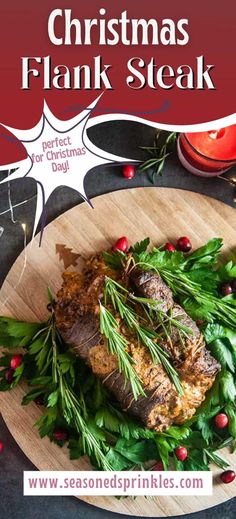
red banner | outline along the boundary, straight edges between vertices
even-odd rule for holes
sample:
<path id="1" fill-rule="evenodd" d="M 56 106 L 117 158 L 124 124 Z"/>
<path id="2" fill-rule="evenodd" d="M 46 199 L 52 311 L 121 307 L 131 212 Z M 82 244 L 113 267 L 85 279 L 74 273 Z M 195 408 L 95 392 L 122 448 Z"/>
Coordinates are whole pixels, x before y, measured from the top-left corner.
<path id="1" fill-rule="evenodd" d="M 163 2 L 146 1 L 141 3 L 132 0 L 116 2 L 95 0 L 87 2 L 77 1 L 45 0 L 40 2 L 10 0 L 1 6 L 0 30 L 1 46 L 0 68 L 1 72 L 0 122 L 13 127 L 28 128 L 36 124 L 41 117 L 44 98 L 55 116 L 65 119 L 73 116 L 91 103 L 100 93 L 104 93 L 93 115 L 116 113 L 127 114 L 157 123 L 174 124 L 191 124 L 207 122 L 232 114 L 235 110 L 236 73 L 235 66 L 235 1 L 219 2 L 207 2 L 203 0 L 192 2 L 186 0 Z M 58 69 L 65 76 L 58 80 Z M 35 74 L 26 72 L 30 68 L 35 70 Z M 85 71 L 83 65 L 91 67 Z M 49 34 L 51 26 L 51 39 Z"/>

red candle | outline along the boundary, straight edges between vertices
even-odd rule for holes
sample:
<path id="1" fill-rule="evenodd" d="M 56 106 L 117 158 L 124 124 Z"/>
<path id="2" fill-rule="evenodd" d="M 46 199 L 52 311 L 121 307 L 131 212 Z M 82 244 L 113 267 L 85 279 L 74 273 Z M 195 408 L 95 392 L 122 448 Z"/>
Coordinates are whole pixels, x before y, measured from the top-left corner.
<path id="1" fill-rule="evenodd" d="M 225 128 L 205 132 L 180 134 L 178 141 L 178 155 L 181 162 L 187 170 L 197 175 L 209 177 L 216 176 L 222 174 L 236 163 L 236 124 Z"/>

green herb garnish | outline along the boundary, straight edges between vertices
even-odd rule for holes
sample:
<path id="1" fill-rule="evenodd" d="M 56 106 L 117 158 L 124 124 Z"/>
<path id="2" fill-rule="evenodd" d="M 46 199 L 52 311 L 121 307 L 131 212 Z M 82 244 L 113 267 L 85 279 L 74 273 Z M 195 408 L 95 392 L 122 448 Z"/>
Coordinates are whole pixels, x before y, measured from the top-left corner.
<path id="1" fill-rule="evenodd" d="M 235 299 L 222 298 L 218 294 L 218 289 L 220 281 L 220 273 L 222 273 L 223 267 L 212 269 L 212 266 L 215 265 L 222 245 L 222 239 L 215 238 L 208 242 L 205 246 L 198 249 L 193 253 L 186 257 L 183 253 L 175 252 L 161 251 L 155 248 L 150 252 L 133 253 L 134 263 L 144 270 L 152 270 L 158 273 L 179 299 L 181 304 L 189 315 L 195 319 L 202 319 L 212 323 L 215 319 L 229 327 L 236 328 L 236 303 Z"/>
<path id="2" fill-rule="evenodd" d="M 142 344 L 148 348 L 154 364 L 161 363 L 165 369 L 176 389 L 181 394 L 183 394 L 182 387 L 177 373 L 168 359 L 168 354 L 157 342 L 160 337 L 155 331 L 147 327 L 146 321 L 142 322 L 142 318 L 138 319 L 138 315 L 128 302 L 136 301 L 143 304 L 147 301 L 148 306 L 155 304 L 155 310 L 158 305 L 156 301 L 146 300 L 143 298 L 136 298 L 129 293 L 124 287 L 112 279 L 107 277 L 105 281 L 105 286 L 104 293 L 106 302 L 109 297 L 116 312 L 118 312 L 121 318 L 126 324 L 129 329 L 134 331 Z M 175 321 L 181 328 L 181 322 L 173 319 L 171 319 L 174 325 Z M 162 314 L 166 318 L 164 313 L 157 310 L 157 314 Z"/>
<path id="3" fill-rule="evenodd" d="M 117 355 L 119 371 L 123 373 L 126 379 L 130 382 L 133 394 L 135 399 L 140 395 L 146 396 L 141 383 L 141 382 L 132 365 L 134 361 L 127 351 L 128 346 L 128 342 L 124 336 L 118 331 L 118 324 L 115 318 L 109 310 L 103 306 L 100 302 L 100 329 L 102 334 L 107 338 L 109 351 L 114 355 Z"/>
<path id="4" fill-rule="evenodd" d="M 76 459 L 84 454 L 88 455 L 93 466 L 100 469 L 115 470 L 147 469 L 153 461 L 161 459 L 167 471 L 170 467 L 169 462 L 172 457 L 177 470 L 209 470 L 209 463 L 214 463 L 223 470 L 228 466 L 218 451 L 223 448 L 236 449 L 236 343 L 235 296 L 222 299 L 219 289 L 220 283 L 236 278 L 236 265 L 232 260 L 218 266 L 217 262 L 222 243 L 221 239 L 215 238 L 191 254 L 185 255 L 180 252 L 172 253 L 155 248 L 148 252 L 149 240 L 145 239 L 132 247 L 128 255 L 121 253 L 104 253 L 105 260 L 113 268 L 126 270 L 140 263 L 145 268 L 158 272 L 172 289 L 178 300 L 192 318 L 204 320 L 201 327 L 208 348 L 221 364 L 221 370 L 202 404 L 191 419 L 182 426 L 174 425 L 164 432 L 157 432 L 146 428 L 137 420 L 121 410 L 118 404 L 102 383 L 62 340 L 55 325 L 53 313 L 46 323 L 26 323 L 4 317 L 0 318 L 0 343 L 4 347 L 0 361 L 0 391 L 11 390 L 23 379 L 29 384 L 29 392 L 24 396 L 22 404 L 26 405 L 40 397 L 44 404 L 40 418 L 36 424 L 42 437 L 46 435 L 54 442 L 53 433 L 57 427 L 68 430 L 69 439 L 67 443 L 71 459 Z M 106 295 L 102 307 L 112 315 L 111 324 L 116 332 L 122 336 L 118 322 L 122 321 L 147 346 L 157 362 L 170 361 L 164 351 L 159 350 L 160 336 L 169 337 L 172 326 L 179 327 L 180 338 L 184 338 L 192 332 L 170 314 L 166 315 L 161 314 L 156 301 L 134 297 L 127 289 L 108 278 Z M 127 380 L 131 378 L 137 382 L 137 394 L 143 390 L 140 380 L 135 379 L 136 374 L 132 357 L 127 357 L 127 343 L 124 336 L 120 343 L 122 356 L 129 365 Z M 6 379 L 6 373 L 9 368 L 14 348 L 24 350 L 23 363 L 16 370 L 11 384 Z M 226 413 L 229 420 L 228 428 L 218 431 L 214 425 L 214 417 L 221 412 Z M 180 445 L 186 446 L 189 455 L 184 462 L 178 461 L 173 451 Z M 156 316 L 160 324 L 156 332 L 150 329 L 150 323 Z M 53 295 L 49 292 L 50 301 L 53 305 Z M 113 348 L 117 347 L 117 334 Z M 57 441 L 59 446 L 66 442 Z"/>
<path id="5" fill-rule="evenodd" d="M 172 151 L 177 138 L 177 132 L 169 132 L 158 130 L 155 137 L 154 145 L 147 147 L 140 147 L 144 150 L 150 155 L 150 158 L 146 160 L 139 166 L 139 170 L 143 172 L 149 170 L 152 172 L 151 179 L 154 184 L 155 177 L 162 174 L 165 163 L 166 158 L 170 155 Z"/>

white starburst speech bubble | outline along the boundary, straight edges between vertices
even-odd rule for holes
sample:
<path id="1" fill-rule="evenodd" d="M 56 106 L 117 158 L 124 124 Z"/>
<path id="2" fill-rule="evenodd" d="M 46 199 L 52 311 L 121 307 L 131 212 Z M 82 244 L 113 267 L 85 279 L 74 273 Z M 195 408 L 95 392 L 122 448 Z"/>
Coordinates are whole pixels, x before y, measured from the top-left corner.
<path id="1" fill-rule="evenodd" d="M 87 136 L 86 125 L 92 111 L 100 99 L 102 93 L 97 99 L 78 115 L 66 121 L 58 119 L 54 116 L 45 102 L 42 116 L 38 124 L 33 128 L 26 130 L 15 129 L 4 125 L 18 140 L 22 142 L 27 153 L 27 158 L 15 163 L 0 165 L 0 170 L 13 169 L 18 168 L 0 183 L 8 182 L 19 178 L 29 177 L 35 180 L 37 184 L 37 199 L 32 239 L 34 236 L 41 216 L 47 201 L 55 189 L 60 186 L 66 186 L 78 191 L 83 199 L 91 205 L 84 189 L 84 179 L 88 171 L 97 166 L 108 164 L 133 162 L 132 160 L 105 152 L 93 144 Z"/>

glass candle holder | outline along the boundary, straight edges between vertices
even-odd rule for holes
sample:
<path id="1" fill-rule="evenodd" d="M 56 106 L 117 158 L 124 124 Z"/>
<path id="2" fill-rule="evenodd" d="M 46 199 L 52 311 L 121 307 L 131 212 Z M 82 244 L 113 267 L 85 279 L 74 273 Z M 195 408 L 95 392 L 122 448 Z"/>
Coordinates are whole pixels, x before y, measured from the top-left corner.
<path id="1" fill-rule="evenodd" d="M 187 170 L 196 175 L 206 177 L 210 177 L 219 176 L 236 164 L 236 124 L 228 127 L 205 132 L 193 133 L 183 133 L 179 135 L 177 145 L 178 156 L 182 164 Z"/>

